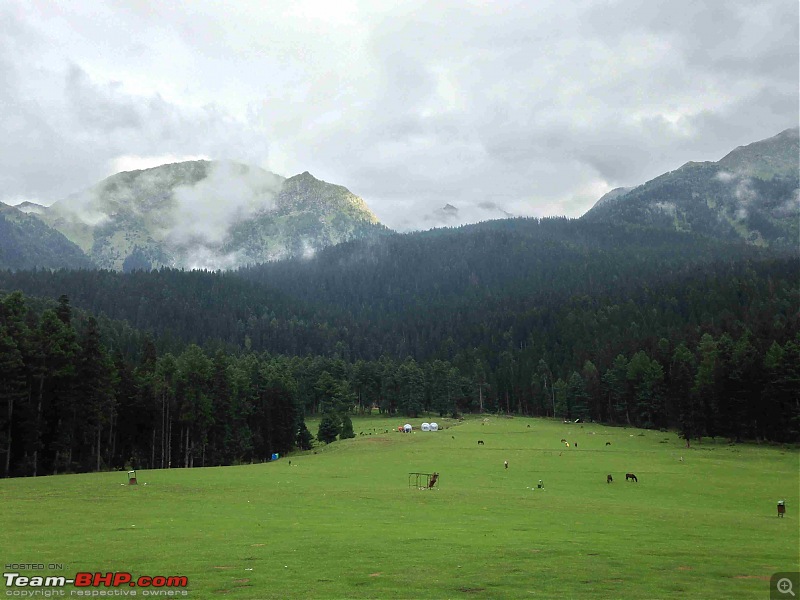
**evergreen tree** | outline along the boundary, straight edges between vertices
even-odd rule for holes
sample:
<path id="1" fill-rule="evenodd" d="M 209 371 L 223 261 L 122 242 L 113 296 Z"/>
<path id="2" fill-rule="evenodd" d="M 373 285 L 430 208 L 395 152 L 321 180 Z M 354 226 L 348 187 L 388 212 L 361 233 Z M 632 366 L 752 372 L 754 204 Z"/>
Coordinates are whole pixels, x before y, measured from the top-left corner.
<path id="1" fill-rule="evenodd" d="M 332 411 L 324 414 L 320 422 L 317 438 L 319 441 L 328 444 L 336 440 L 341 430 L 341 425 L 338 417 Z"/>
<path id="2" fill-rule="evenodd" d="M 670 364 L 670 388 L 668 393 L 679 412 L 678 420 L 680 434 L 685 440 L 688 448 L 692 439 L 701 437 L 703 429 L 703 422 L 702 404 L 693 389 L 693 383 L 695 367 L 694 357 L 685 344 L 681 343 L 674 350 Z"/>
<path id="3" fill-rule="evenodd" d="M 717 344 L 710 334 L 704 334 L 701 338 L 697 350 L 697 369 L 692 390 L 693 394 L 703 404 L 703 419 L 705 434 L 714 437 L 720 433 L 720 425 L 718 421 L 718 413 L 717 398 L 719 393 L 717 383 L 718 378 L 717 355 Z"/>
<path id="4" fill-rule="evenodd" d="M 664 410 L 662 383 L 663 385 L 663 369 L 657 361 L 650 359 L 644 351 L 639 351 L 631 359 L 628 365 L 627 380 L 632 385 L 636 412 L 636 423 L 647 428 L 653 428 L 658 426 L 663 422 Z"/>
<path id="5" fill-rule="evenodd" d="M 405 415 L 411 417 L 415 417 L 423 410 L 425 386 L 424 385 L 424 374 L 422 370 L 412 358 L 409 358 L 398 367 L 397 373 L 398 393 L 398 408 Z"/>
<path id="6" fill-rule="evenodd" d="M 296 444 L 299 449 L 304 450 L 308 450 L 312 449 L 313 445 L 313 437 L 306 425 L 305 421 L 300 423 L 299 430 L 297 434 L 296 440 Z"/>
<path id="7" fill-rule="evenodd" d="M 49 470 L 50 464 L 43 464 L 43 457 L 47 463 L 52 463 L 53 449 L 44 435 L 53 425 L 53 419 L 56 413 L 67 414 L 74 414 L 75 390 L 75 362 L 79 363 L 79 382 L 81 379 L 80 370 L 83 365 L 81 359 L 75 360 L 78 350 L 74 329 L 62 322 L 54 311 L 48 309 L 43 312 L 40 322 L 32 331 L 32 345 L 31 368 L 32 381 L 31 396 L 33 400 L 30 406 L 29 419 L 30 430 L 26 440 L 26 453 L 30 458 L 32 475 L 37 476 L 41 470 Z M 102 369 L 104 365 L 99 365 L 98 370 Z M 90 385 L 88 380 L 84 385 Z"/>
<path id="8" fill-rule="evenodd" d="M 213 420 L 213 406 L 210 394 L 210 381 L 213 370 L 213 364 L 198 346 L 191 345 L 177 358 L 176 387 L 176 397 L 178 405 L 178 421 L 181 427 L 179 440 L 183 453 L 184 468 L 193 466 L 197 458 L 202 465 L 208 440 L 208 433 Z"/>
<path id="9" fill-rule="evenodd" d="M 11 474 L 12 456 L 12 445 L 15 430 L 14 417 L 15 404 L 25 396 L 25 375 L 22 355 L 4 325 L 0 325 L 0 374 L 0 406 L 5 407 L 0 415 L 0 451 L 3 457 L 1 465 L 3 476 L 8 478 Z"/>
<path id="10" fill-rule="evenodd" d="M 628 361 L 624 355 L 619 354 L 605 373 L 602 380 L 605 387 L 606 393 L 608 400 L 608 414 L 611 421 L 618 423 L 623 421 L 630 425 L 631 421 L 629 397 L 627 380 L 628 366 Z"/>
<path id="11" fill-rule="evenodd" d="M 94 470 L 98 471 L 110 463 L 110 447 L 108 443 L 104 444 L 103 433 L 112 427 L 116 407 L 114 366 L 101 341 L 96 319 L 90 317 L 87 321 L 80 342 L 80 355 L 78 359 L 78 389 L 87 427 L 82 429 L 84 447 L 90 447 L 90 454 L 83 454 L 83 460 L 91 460 Z"/>
<path id="12" fill-rule="evenodd" d="M 350 439 L 355 438 L 355 434 L 353 428 L 352 420 L 348 414 L 343 414 L 341 421 L 341 431 L 339 435 L 339 439 Z"/>
<path id="13" fill-rule="evenodd" d="M 589 413 L 589 397 L 584 380 L 578 372 L 573 371 L 568 380 L 566 393 L 568 410 L 567 411 L 567 419 L 572 420 L 579 418 L 582 420 L 587 420 Z"/>

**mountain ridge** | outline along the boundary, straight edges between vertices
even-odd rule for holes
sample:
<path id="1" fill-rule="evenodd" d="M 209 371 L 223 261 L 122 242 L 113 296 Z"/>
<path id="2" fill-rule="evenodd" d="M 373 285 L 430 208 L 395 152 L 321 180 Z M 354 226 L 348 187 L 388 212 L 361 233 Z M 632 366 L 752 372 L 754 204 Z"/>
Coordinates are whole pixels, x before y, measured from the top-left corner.
<path id="1" fill-rule="evenodd" d="M 115 174 L 82 191 L 71 195 L 42 210 L 31 207 L 31 213 L 78 245 L 100 267 L 123 271 L 132 259 L 138 268 L 169 267 L 224 269 L 307 253 L 334 243 L 379 232 L 382 227 L 364 200 L 343 187 L 316 179 L 307 171 L 288 179 L 255 166 L 229 161 L 187 161 Z"/>
<path id="2" fill-rule="evenodd" d="M 796 247 L 799 233 L 800 197 L 799 189 L 800 156 L 798 149 L 799 129 L 786 129 L 773 137 L 734 149 L 719 161 L 687 162 L 680 167 L 624 192 L 613 190 L 601 198 L 580 218 L 592 221 L 620 221 L 681 231 L 691 231 L 731 241 L 738 241 L 761 246 Z"/>
<path id="3" fill-rule="evenodd" d="M 0 202 L 0 268 L 15 270 L 38 268 L 50 269 L 69 268 L 91 268 L 95 266 L 80 248 L 67 239 L 63 234 L 41 222 L 38 218 L 14 207 Z"/>

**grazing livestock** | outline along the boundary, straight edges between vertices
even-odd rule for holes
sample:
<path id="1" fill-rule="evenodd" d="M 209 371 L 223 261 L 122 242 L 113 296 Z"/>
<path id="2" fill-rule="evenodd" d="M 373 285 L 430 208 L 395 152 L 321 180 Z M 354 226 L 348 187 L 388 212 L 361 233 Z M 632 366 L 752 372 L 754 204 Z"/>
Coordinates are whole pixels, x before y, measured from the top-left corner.
<path id="1" fill-rule="evenodd" d="M 609 484 L 613 482 L 613 478 L 611 474 L 608 474 L 607 477 L 607 483 L 609 483 Z"/>
<path id="2" fill-rule="evenodd" d="M 484 441 L 482 440 L 478 440 L 478 445 L 484 445 Z"/>
<path id="3" fill-rule="evenodd" d="M 439 474 L 436 472 L 434 472 L 430 480 L 430 482 L 428 486 L 428 489 L 432 489 L 435 485 L 437 482 Z"/>
<path id="4" fill-rule="evenodd" d="M 566 443 L 566 439 L 562 438 L 561 441 L 561 443 Z"/>
<path id="5" fill-rule="evenodd" d="M 505 459 L 504 464 L 505 469 L 508 469 L 508 461 L 506 460 Z"/>
<path id="6" fill-rule="evenodd" d="M 626 481 L 633 480 L 634 482 L 638 482 L 638 480 L 635 474 L 631 473 L 626 473 Z"/>
<path id="7" fill-rule="evenodd" d="M 607 443 L 604 445 L 609 446 L 611 445 L 611 442 L 605 442 Z"/>

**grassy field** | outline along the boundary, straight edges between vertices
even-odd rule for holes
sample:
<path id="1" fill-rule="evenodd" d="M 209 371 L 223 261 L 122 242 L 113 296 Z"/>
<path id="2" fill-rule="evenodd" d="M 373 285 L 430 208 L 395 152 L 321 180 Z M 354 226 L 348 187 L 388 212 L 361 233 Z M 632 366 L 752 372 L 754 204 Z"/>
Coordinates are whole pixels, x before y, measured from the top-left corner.
<path id="1" fill-rule="evenodd" d="M 46 573 L 70 576 L 79 571 L 130 571 L 135 575 L 187 575 L 190 598 L 463 598 L 769 598 L 769 577 L 776 571 L 799 571 L 800 462 L 797 450 L 707 442 L 687 450 L 675 434 L 519 418 L 475 417 L 461 423 L 436 419 L 446 430 L 405 434 L 392 431 L 406 419 L 354 418 L 356 438 L 266 464 L 219 468 L 138 472 L 139 486 L 127 486 L 124 472 L 0 480 L 0 558 L 6 563 L 62 563 L 65 569 Z M 430 491 L 408 487 L 408 472 L 441 472 L 438 489 Z M 786 499 L 786 518 L 776 517 L 776 502 Z M 635 472 L 639 483 L 625 482 L 625 472 Z"/>

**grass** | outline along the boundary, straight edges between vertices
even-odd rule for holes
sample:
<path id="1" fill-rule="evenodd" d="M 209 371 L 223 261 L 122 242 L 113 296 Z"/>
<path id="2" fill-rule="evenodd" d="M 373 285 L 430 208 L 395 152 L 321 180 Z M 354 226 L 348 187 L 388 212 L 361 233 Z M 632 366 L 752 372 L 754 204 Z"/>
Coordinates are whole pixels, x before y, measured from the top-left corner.
<path id="1" fill-rule="evenodd" d="M 73 475 L 0 481 L 0 548 L 5 562 L 64 563 L 64 571 L 45 571 L 68 577 L 79 571 L 130 571 L 135 575 L 187 575 L 191 598 L 466 598 L 767 598 L 773 572 L 800 570 L 798 515 L 800 488 L 797 450 L 708 442 L 687 450 L 675 434 L 519 418 L 487 417 L 460 422 L 435 419 L 448 430 L 403 434 L 392 431 L 406 419 L 354 418 L 355 438 L 266 464 L 189 470 L 139 471 L 139 486 L 125 486 L 125 473 Z M 439 489 L 427 491 L 407 487 L 408 472 L 441 472 Z M 776 518 L 776 502 L 786 499 L 787 517 Z M 639 483 L 625 482 L 625 472 L 636 472 Z"/>

